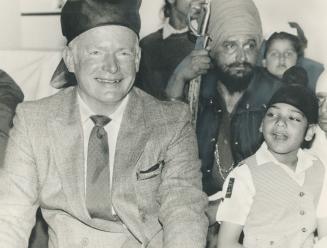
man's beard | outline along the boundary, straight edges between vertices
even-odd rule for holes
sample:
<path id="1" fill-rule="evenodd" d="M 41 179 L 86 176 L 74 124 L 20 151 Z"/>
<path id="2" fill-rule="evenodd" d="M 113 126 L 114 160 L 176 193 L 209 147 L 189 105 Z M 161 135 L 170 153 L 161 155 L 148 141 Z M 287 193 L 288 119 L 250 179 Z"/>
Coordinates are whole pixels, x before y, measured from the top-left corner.
<path id="1" fill-rule="evenodd" d="M 254 69 L 252 65 L 250 63 L 244 62 L 242 63 L 237 62 L 233 63 L 223 67 L 218 65 L 217 68 L 220 81 L 222 82 L 230 93 L 241 92 L 248 88 L 252 78 Z M 235 73 L 232 73 L 231 69 L 234 67 L 243 67 L 243 69 Z"/>

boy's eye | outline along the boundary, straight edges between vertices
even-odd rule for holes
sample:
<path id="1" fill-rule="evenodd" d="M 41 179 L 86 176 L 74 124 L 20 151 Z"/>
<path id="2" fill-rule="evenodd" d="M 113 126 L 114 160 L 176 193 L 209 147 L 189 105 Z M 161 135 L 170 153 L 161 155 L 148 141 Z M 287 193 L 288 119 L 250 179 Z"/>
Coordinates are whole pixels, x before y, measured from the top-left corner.
<path id="1" fill-rule="evenodd" d="M 288 118 L 292 121 L 301 122 L 301 118 L 293 116 L 291 116 Z"/>
<path id="2" fill-rule="evenodd" d="M 286 57 L 290 57 L 294 55 L 294 52 L 290 51 L 287 52 L 283 55 Z"/>
<path id="3" fill-rule="evenodd" d="M 279 53 L 275 52 L 271 52 L 269 55 L 272 57 L 279 57 Z"/>
<path id="4" fill-rule="evenodd" d="M 276 115 L 275 114 L 271 112 L 267 112 L 266 115 L 268 117 L 275 117 Z"/>

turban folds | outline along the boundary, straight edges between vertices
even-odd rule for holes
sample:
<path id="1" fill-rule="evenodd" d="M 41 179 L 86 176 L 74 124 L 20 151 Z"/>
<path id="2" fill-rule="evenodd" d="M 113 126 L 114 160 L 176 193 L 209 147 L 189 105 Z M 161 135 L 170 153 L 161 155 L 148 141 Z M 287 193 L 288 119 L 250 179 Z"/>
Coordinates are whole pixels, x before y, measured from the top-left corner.
<path id="1" fill-rule="evenodd" d="M 262 28 L 260 16 L 258 11 L 253 1 L 251 0 L 211 0 L 211 10 L 209 22 L 208 27 L 208 33 L 211 39 L 210 45 L 213 50 L 220 44 L 231 36 L 236 35 L 251 35 L 256 41 L 258 46 L 260 45 L 262 38 Z"/>

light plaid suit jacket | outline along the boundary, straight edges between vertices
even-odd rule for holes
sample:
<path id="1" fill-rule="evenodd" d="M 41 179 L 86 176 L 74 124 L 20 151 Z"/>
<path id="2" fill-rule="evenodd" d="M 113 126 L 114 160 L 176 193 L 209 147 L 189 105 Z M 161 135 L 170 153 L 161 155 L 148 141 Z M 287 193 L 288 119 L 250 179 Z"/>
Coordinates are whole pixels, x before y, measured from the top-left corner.
<path id="1" fill-rule="evenodd" d="M 118 137 L 114 165 L 112 193 L 113 206 L 130 234 L 130 240 L 122 247 L 165 247 L 174 248 L 181 247 L 196 248 L 205 246 L 207 222 L 204 212 L 207 200 L 201 189 L 201 176 L 195 135 L 190 123 L 188 109 L 185 104 L 159 101 L 134 87 L 130 93 L 130 98 L 124 114 Z M 35 211 L 40 205 L 44 217 L 49 226 L 49 248 L 91 247 L 96 248 L 111 247 L 106 235 L 122 227 L 113 222 L 91 219 L 86 209 L 84 191 L 84 167 L 82 131 L 76 97 L 76 88 L 72 87 L 63 90 L 53 96 L 36 101 L 23 103 L 18 106 L 13 128 L 10 134 L 4 166 L 0 171 L 0 248 L 16 248 L 27 247 L 30 232 L 35 222 Z"/>

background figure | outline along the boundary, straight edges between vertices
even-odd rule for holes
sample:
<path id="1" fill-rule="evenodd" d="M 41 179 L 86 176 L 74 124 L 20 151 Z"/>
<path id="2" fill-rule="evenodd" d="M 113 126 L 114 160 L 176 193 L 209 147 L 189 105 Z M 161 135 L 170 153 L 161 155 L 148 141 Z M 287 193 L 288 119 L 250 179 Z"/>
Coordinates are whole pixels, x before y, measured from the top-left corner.
<path id="1" fill-rule="evenodd" d="M 275 32 L 264 42 L 263 47 L 263 54 L 262 65 L 266 68 L 268 72 L 277 77 L 281 79 L 286 71 L 293 66 L 300 66 L 304 68 L 307 72 L 309 81 L 308 86 L 311 90 L 314 90 L 317 81 L 320 75 L 324 69 L 323 65 L 304 56 L 304 52 L 308 42 L 301 27 L 297 23 L 289 22 L 290 26 L 296 28 L 298 35 L 296 36 L 292 34 L 285 32 Z"/>
<path id="2" fill-rule="evenodd" d="M 22 102 L 24 98 L 24 95 L 20 88 L 8 74 L 0 69 L 0 167 L 2 167 L 2 163 L 4 158 L 8 137 L 9 131 L 12 126 L 12 120 L 14 116 L 16 107 L 18 103 Z"/>
<path id="3" fill-rule="evenodd" d="M 327 73 L 324 72 L 319 79 L 316 89 L 316 94 L 318 99 L 319 105 L 319 117 L 318 126 L 315 134 L 315 138 L 311 148 L 308 151 L 312 153 L 320 159 L 323 163 L 325 167 L 325 170 L 327 170 Z M 322 248 L 327 247 L 327 237 L 320 240 L 319 245 L 317 244 L 314 248 Z M 323 205 L 327 205 L 327 197 L 321 200 L 324 202 Z M 327 188 L 327 179 L 325 181 L 326 186 Z"/>
<path id="4" fill-rule="evenodd" d="M 314 234 L 317 228 L 319 239 L 327 236 L 327 187 L 326 179 L 327 172 L 321 161 L 304 150 L 300 149 L 306 143 L 312 140 L 318 119 L 318 102 L 314 92 L 300 85 L 288 85 L 279 89 L 272 97 L 267 107 L 267 111 L 260 127 L 265 141 L 256 153 L 243 161 L 230 174 L 224 185 L 223 193 L 224 198 L 218 209 L 217 220 L 222 222 L 218 238 L 218 248 L 232 248 L 241 247 L 248 248 L 257 247 L 314 248 Z M 243 245 L 239 245 L 239 238 L 243 229 L 244 239 Z"/>
<path id="5" fill-rule="evenodd" d="M 163 12 L 166 19 L 162 28 L 155 32 L 148 35 L 141 40 L 140 45 L 142 51 L 140 67 L 136 80 L 136 85 L 148 93 L 160 99 L 165 99 L 165 89 L 169 79 L 175 69 L 185 56 L 189 54 L 193 50 L 195 43 L 195 38 L 189 31 L 187 24 L 187 14 L 192 11 L 195 16 L 197 10 L 196 6 L 204 2 L 204 0 L 165 0 Z"/>
<path id="6" fill-rule="evenodd" d="M 217 209 L 219 203 L 217 194 L 222 188 L 225 178 L 238 162 L 255 152 L 261 143 L 261 136 L 259 132 L 259 127 L 264 114 L 266 105 L 274 91 L 280 87 L 281 81 L 272 76 L 268 77 L 263 68 L 256 67 L 256 63 L 262 38 L 262 30 L 260 17 L 256 7 L 251 0 L 212 0 L 211 5 L 211 12 L 208 29 L 211 40 L 209 43 L 210 51 L 205 49 L 192 51 L 178 66 L 170 79 L 166 89 L 167 95 L 172 98 L 181 98 L 186 99 L 184 88 L 188 81 L 197 76 L 203 74 L 200 94 L 198 119 L 196 127 L 200 158 L 202 162 L 203 187 L 210 199 L 208 213 L 210 222 L 209 237 L 209 247 L 215 247 L 217 239 L 213 236 L 218 232 L 218 225 L 215 218 Z M 210 66 L 210 59 L 212 59 L 213 68 L 206 72 Z"/>
<path id="7" fill-rule="evenodd" d="M 140 59 L 140 49 L 138 45 L 138 36 L 140 28 L 139 2 L 135 0 L 105 1 L 87 0 L 82 1 L 67 1 L 61 13 L 62 31 L 67 38 L 68 44 L 63 53 L 64 60 L 70 72 L 74 73 L 77 80 L 77 86 L 67 88 L 50 97 L 35 101 L 26 102 L 19 105 L 10 134 L 4 165 L 0 171 L 0 246 L 8 248 L 27 247 L 30 232 L 35 222 L 35 213 L 39 205 L 49 228 L 49 246 L 64 248 L 89 246 L 98 248 L 113 247 L 137 248 L 141 247 L 158 248 L 163 247 L 178 248 L 183 247 L 204 248 L 208 223 L 204 211 L 208 201 L 201 189 L 201 176 L 195 134 L 190 122 L 188 107 L 181 103 L 161 102 L 133 86 Z"/>
<path id="8" fill-rule="evenodd" d="M 318 98 L 319 102 L 319 124 L 317 128 L 315 138 L 311 148 L 308 150 L 311 152 L 315 155 L 321 159 L 326 167 L 327 169 L 327 74 L 323 73 L 319 80 L 317 84 L 316 90 L 316 94 Z"/>

